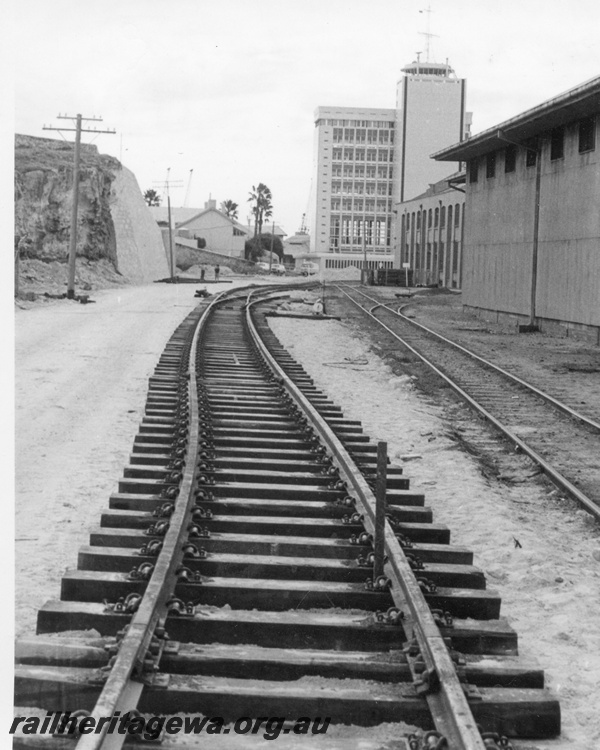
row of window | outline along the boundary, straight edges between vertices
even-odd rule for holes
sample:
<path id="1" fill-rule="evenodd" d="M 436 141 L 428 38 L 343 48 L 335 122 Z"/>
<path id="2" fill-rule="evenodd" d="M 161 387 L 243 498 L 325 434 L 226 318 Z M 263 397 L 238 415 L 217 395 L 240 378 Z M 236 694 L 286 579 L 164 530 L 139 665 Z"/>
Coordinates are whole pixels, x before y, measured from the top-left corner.
<path id="1" fill-rule="evenodd" d="M 444 243 L 443 241 L 423 244 L 417 242 L 413 246 L 406 244 L 404 251 L 404 257 L 415 271 L 424 271 L 432 272 L 440 279 L 444 269 L 444 261 L 446 261 L 446 268 L 454 274 L 458 271 L 459 259 L 461 247 L 460 239 L 452 242 Z M 445 257 L 447 248 L 449 258 Z"/>
<path id="2" fill-rule="evenodd" d="M 351 266 L 357 268 L 362 268 L 364 263 L 358 259 L 325 259 L 325 268 L 339 269 Z M 370 269 L 382 268 L 387 269 L 393 269 L 393 261 L 388 261 L 368 260 L 366 263 L 366 267 Z"/>
<path id="3" fill-rule="evenodd" d="M 446 207 L 442 206 L 433 210 L 431 209 L 404 214 L 401 219 L 401 230 L 408 232 L 412 229 L 418 231 L 422 228 L 424 229 L 434 227 L 444 228 L 446 225 Z M 452 205 L 448 206 L 448 224 L 451 225 L 453 221 L 455 226 L 460 225 L 461 211 L 461 205 L 457 203 L 454 207 Z"/>
<path id="4" fill-rule="evenodd" d="M 360 179 L 373 179 L 377 178 L 385 180 L 393 178 L 393 167 L 382 165 L 377 167 L 369 165 L 365 166 L 359 165 L 344 165 L 343 168 L 339 165 L 334 165 L 332 168 L 332 177 L 353 177 Z"/>
<path id="5" fill-rule="evenodd" d="M 392 196 L 393 192 L 393 183 L 389 182 L 380 183 L 364 182 L 341 181 L 334 180 L 331 184 L 331 194 L 334 195 L 342 194 L 347 195 L 385 195 Z"/>
<path id="6" fill-rule="evenodd" d="M 391 219 L 387 217 L 377 217 L 364 219 L 332 216 L 330 224 L 330 245 L 334 247 L 345 245 L 366 246 L 390 246 L 391 240 Z"/>
<path id="7" fill-rule="evenodd" d="M 498 155 L 504 153 L 504 174 L 515 172 L 517 163 L 517 157 L 519 153 L 525 152 L 525 167 L 532 167 L 536 165 L 538 155 L 541 145 L 541 139 L 530 139 L 521 149 L 516 144 L 510 144 L 500 152 L 491 152 L 485 155 L 485 159 L 474 158 L 469 161 L 468 165 L 469 183 L 476 183 L 479 178 L 479 167 L 482 160 L 485 164 L 485 174 L 487 179 L 495 178 L 497 170 Z M 578 152 L 581 154 L 595 150 L 596 126 L 596 118 L 592 116 L 580 120 L 576 126 L 577 130 Z M 548 135 L 550 144 L 549 153 L 551 162 L 564 158 L 565 130 L 563 125 L 550 131 Z"/>
<path id="8" fill-rule="evenodd" d="M 369 129 L 362 129 L 334 128 L 333 133 L 333 143 L 339 143 L 343 142 L 352 143 L 361 143 L 386 145 L 394 140 L 394 131 L 387 129 L 383 130 Z"/>
<path id="9" fill-rule="evenodd" d="M 318 119 L 315 124 L 316 126 L 323 125 L 338 127 L 349 127 L 372 128 L 382 128 L 389 129 L 394 128 L 394 121 L 359 120 L 356 119 Z"/>
<path id="10" fill-rule="evenodd" d="M 332 211 L 342 211 L 359 213 L 360 212 L 374 212 L 375 210 L 380 213 L 391 213 L 392 209 L 392 200 L 381 200 L 368 199 L 364 200 L 355 198 L 345 198 L 341 200 L 338 198 L 332 198 L 330 206 Z"/>
<path id="11" fill-rule="evenodd" d="M 386 148 L 379 149 L 341 148 L 335 146 L 332 150 L 332 161 L 349 161 L 353 162 L 368 161 L 391 162 L 394 158 L 394 151 Z"/>

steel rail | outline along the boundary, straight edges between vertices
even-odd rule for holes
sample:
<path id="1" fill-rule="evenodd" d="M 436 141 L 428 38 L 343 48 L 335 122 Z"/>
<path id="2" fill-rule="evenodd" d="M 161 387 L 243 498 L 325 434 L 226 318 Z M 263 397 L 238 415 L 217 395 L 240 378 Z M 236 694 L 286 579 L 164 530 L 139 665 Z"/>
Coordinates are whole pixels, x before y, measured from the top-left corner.
<path id="1" fill-rule="evenodd" d="M 101 718 L 114 716 L 116 711 L 123 713 L 133 710 L 137 705 L 145 684 L 141 676 L 144 660 L 157 625 L 166 619 L 168 599 L 173 595 L 176 579 L 176 571 L 183 559 L 182 546 L 187 537 L 187 528 L 194 499 L 193 488 L 197 470 L 196 459 L 198 448 L 198 399 L 196 389 L 196 355 L 199 335 L 205 326 L 212 309 L 223 300 L 227 293 L 222 291 L 204 310 L 194 332 L 190 351 L 188 388 L 189 408 L 188 442 L 182 479 L 179 492 L 180 501 L 175 503 L 174 511 L 170 518 L 170 524 L 152 574 L 144 593 L 138 609 L 134 614 L 121 643 L 110 672 L 91 714 L 97 721 Z M 121 747 L 127 738 L 126 734 L 113 733 L 106 734 L 107 727 L 104 722 L 99 733 L 82 735 L 77 744 L 77 750 L 115 750 Z"/>
<path id="2" fill-rule="evenodd" d="M 585 416 L 524 380 L 478 355 L 465 347 L 422 324 L 405 316 L 399 309 L 395 310 L 389 305 L 384 302 L 379 301 L 356 288 L 351 289 L 370 301 L 378 303 L 369 308 L 370 314 L 378 307 L 382 307 L 413 326 L 422 329 L 432 336 L 461 351 L 473 359 L 494 370 L 532 392 L 575 420 L 579 421 L 594 430 L 600 432 L 600 423 Z M 341 291 L 345 291 L 340 285 L 336 285 Z M 408 306 L 410 302 L 401 307 Z M 347 292 L 343 292 L 348 296 Z"/>
<path id="3" fill-rule="evenodd" d="M 439 376 L 464 400 L 538 465 L 553 483 L 560 489 L 578 502 L 597 519 L 600 520 L 600 507 L 582 492 L 565 477 L 553 468 L 544 458 L 489 412 L 435 365 L 382 321 L 352 298 L 345 290 L 338 286 L 340 290 L 358 307 L 401 343 Z"/>
<path id="4" fill-rule="evenodd" d="M 425 670 L 431 689 L 425 695 L 437 730 L 446 738 L 449 750 L 485 750 L 484 744 L 442 636 L 411 568 L 390 524 L 385 520 L 385 550 L 387 557 L 384 568 L 392 583 L 391 594 L 395 604 L 404 614 L 402 625 L 409 639 L 416 639 L 425 663 Z M 303 411 L 314 430 L 329 449 L 340 472 L 355 495 L 357 505 L 364 516 L 364 523 L 369 533 L 375 534 L 375 496 L 346 449 L 324 419 L 276 361 L 262 340 L 252 320 L 251 309 L 258 301 L 251 301 L 251 291 L 246 308 L 246 322 L 250 333 L 264 360 L 296 403 Z"/>
<path id="5" fill-rule="evenodd" d="M 122 714 L 137 708 L 144 687 L 151 679 L 143 676 L 144 661 L 157 626 L 167 619 L 167 603 L 175 588 L 177 569 L 183 561 L 183 544 L 187 537 L 187 528 L 194 500 L 194 483 L 197 472 L 196 457 L 198 450 L 198 400 L 196 388 L 196 358 L 199 336 L 206 325 L 213 310 L 217 305 L 241 297 L 248 296 L 248 287 L 221 291 L 205 308 L 193 334 L 189 358 L 188 379 L 189 417 L 188 442 L 179 494 L 181 501 L 176 503 L 162 547 L 139 606 L 127 628 L 105 683 L 90 715 L 96 719 L 96 727 L 99 719 L 114 716 L 118 710 Z M 126 734 L 115 733 L 107 734 L 107 726 L 104 722 L 97 733 L 82 735 L 77 743 L 76 750 L 119 750 L 127 738 Z M 272 294 L 274 284 L 253 290 L 257 294 Z"/>

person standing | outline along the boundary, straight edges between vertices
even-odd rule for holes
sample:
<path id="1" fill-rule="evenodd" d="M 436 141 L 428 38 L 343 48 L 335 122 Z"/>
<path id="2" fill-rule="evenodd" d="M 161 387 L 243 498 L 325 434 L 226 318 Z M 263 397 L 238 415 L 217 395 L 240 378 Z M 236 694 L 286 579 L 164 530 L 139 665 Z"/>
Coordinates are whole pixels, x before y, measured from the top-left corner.
<path id="1" fill-rule="evenodd" d="M 215 281 L 218 282 L 219 278 L 220 270 L 220 266 L 218 265 L 216 265 L 214 269 L 215 277 Z"/>

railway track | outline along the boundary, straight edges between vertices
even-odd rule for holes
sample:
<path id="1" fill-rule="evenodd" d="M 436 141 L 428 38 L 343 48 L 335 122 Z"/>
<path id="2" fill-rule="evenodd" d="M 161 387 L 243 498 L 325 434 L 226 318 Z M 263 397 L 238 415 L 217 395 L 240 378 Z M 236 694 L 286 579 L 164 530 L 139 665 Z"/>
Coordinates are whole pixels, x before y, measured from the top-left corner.
<path id="1" fill-rule="evenodd" d="M 518 659 L 517 635 L 500 616 L 499 595 L 487 589 L 484 573 L 473 566 L 473 552 L 450 544 L 450 529 L 434 522 L 422 493 L 411 489 L 400 467 L 384 465 L 382 451 L 312 381 L 277 340 L 265 322 L 270 299 L 244 299 L 236 292 L 199 306 L 173 334 L 150 380 L 145 414 L 122 478 L 87 546 L 80 549 L 77 568 L 64 573 L 60 600 L 49 601 L 38 613 L 37 635 L 16 644 L 16 747 L 74 747 L 63 735 L 30 732 L 33 706 L 48 727 L 63 712 L 83 711 L 84 730 L 77 742 L 78 750 L 119 747 L 129 742 L 148 718 L 169 715 L 172 729 L 181 729 L 181 714 L 209 717 L 214 732 L 160 735 L 183 746 L 210 742 L 216 749 L 231 746 L 230 731 L 241 748 L 276 738 L 284 748 L 318 740 L 323 748 L 478 750 L 511 746 L 507 737 L 551 737 L 560 732 L 560 708 L 545 689 L 543 671 Z M 126 713 L 134 731 L 111 731 Z"/>
<path id="2" fill-rule="evenodd" d="M 564 493 L 575 500 L 596 518 L 600 520 L 600 422 L 594 414 L 584 414 L 558 399 L 451 340 L 405 316 L 397 304 L 392 305 L 349 285 L 338 285 L 338 291 L 445 380 L 448 385 L 510 440 L 517 449 L 527 454 Z M 579 477 L 580 467 L 586 467 L 583 475 Z"/>

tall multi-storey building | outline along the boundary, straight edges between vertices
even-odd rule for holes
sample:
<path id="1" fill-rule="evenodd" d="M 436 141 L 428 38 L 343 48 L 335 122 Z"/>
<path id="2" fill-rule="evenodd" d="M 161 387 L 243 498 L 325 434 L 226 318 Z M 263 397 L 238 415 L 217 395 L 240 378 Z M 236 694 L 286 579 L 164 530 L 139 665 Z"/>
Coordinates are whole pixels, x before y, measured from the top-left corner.
<path id="1" fill-rule="evenodd" d="M 315 114 L 314 172 L 309 220 L 312 259 L 319 261 L 322 268 L 341 268 L 351 265 L 363 265 L 366 257 L 366 266 L 390 268 L 399 264 L 400 253 L 396 247 L 398 203 L 425 191 L 431 183 L 439 181 L 449 170 L 448 165 L 441 166 L 430 159 L 431 154 L 465 135 L 465 81 L 457 78 L 449 64 L 423 63 L 417 62 L 405 67 L 397 88 L 397 107 L 393 109 L 334 107 L 318 107 Z"/>
<path id="2" fill-rule="evenodd" d="M 447 64 L 413 62 L 402 69 L 404 76 L 398 81 L 396 105 L 396 124 L 397 142 L 395 168 L 396 200 L 400 202 L 411 199 L 426 190 L 428 186 L 444 178 L 449 172 L 449 165 L 437 163 L 430 158 L 433 153 L 464 138 L 467 132 L 465 106 L 466 80 L 457 78 L 452 68 Z"/>
<path id="3" fill-rule="evenodd" d="M 316 174 L 314 178 L 311 223 L 311 253 L 326 254 L 324 267 L 344 267 L 361 259 L 366 251 L 371 268 L 383 261 L 390 268 L 392 264 L 392 222 L 395 110 L 336 107 L 319 107 L 316 111 L 315 158 Z"/>

